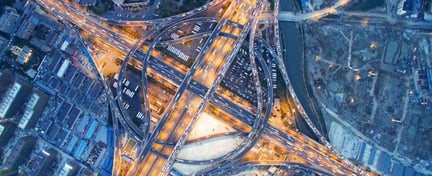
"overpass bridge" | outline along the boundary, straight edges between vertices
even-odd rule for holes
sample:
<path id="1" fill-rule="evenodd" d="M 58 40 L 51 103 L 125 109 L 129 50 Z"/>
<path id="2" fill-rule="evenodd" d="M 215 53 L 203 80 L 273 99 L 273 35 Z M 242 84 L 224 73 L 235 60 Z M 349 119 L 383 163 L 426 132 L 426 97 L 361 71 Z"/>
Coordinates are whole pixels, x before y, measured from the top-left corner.
<path id="1" fill-rule="evenodd" d="M 288 11 L 284 11 L 280 10 L 278 16 L 280 21 L 294 22 L 299 21 L 303 21 L 303 19 L 299 16 L 302 14 L 295 14 L 294 12 Z"/>
<path id="2" fill-rule="evenodd" d="M 279 11 L 279 15 L 278 16 L 280 21 L 300 21 L 313 20 L 317 20 L 331 14 L 335 14 L 336 13 L 338 8 L 342 7 L 348 4 L 350 0 L 340 0 L 337 2 L 332 6 L 318 10 L 308 13 L 303 13 L 305 14 L 298 13 L 298 14 L 288 11 Z"/>
<path id="3" fill-rule="evenodd" d="M 279 14 L 279 20 L 282 21 L 287 21 L 296 22 L 300 21 L 313 20 L 315 21 L 320 19 L 328 15 L 337 13 L 336 12 L 336 9 L 332 8 L 328 8 L 324 9 L 308 13 L 300 14 L 302 13 L 296 13 L 289 11 L 280 11 Z"/>

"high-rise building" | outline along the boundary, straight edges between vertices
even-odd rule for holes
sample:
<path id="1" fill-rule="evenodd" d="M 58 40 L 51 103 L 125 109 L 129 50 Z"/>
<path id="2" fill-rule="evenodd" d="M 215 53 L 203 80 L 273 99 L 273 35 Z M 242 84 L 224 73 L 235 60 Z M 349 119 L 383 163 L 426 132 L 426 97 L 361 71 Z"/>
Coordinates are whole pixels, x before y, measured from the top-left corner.
<path id="1" fill-rule="evenodd" d="M 7 7 L 4 7 L 4 12 L 0 18 L 0 31 L 2 31 L 9 34 L 10 33 L 14 32 L 15 29 L 17 24 L 18 19 L 20 16 L 17 11 L 16 9 L 9 7 L 5 6 Z"/>
<path id="2" fill-rule="evenodd" d="M 32 136 L 28 136 L 20 138 L 14 146 L 10 153 L 6 158 L 7 158 L 3 164 L 4 169 L 15 169 L 24 164 L 28 160 L 37 140 L 37 138 Z"/>
<path id="3" fill-rule="evenodd" d="M 71 161 L 70 162 L 66 162 L 60 170 L 57 175 L 60 176 L 71 176 L 75 175 L 78 171 L 80 167 L 75 162 Z"/>
<path id="4" fill-rule="evenodd" d="M 0 70 L 0 97 L 4 97 L 4 95 L 9 88 L 13 80 L 14 76 L 14 75 L 11 70 L 7 69 L 2 69 L 4 70 Z"/>
<path id="5" fill-rule="evenodd" d="M 12 137 L 16 128 L 16 125 L 14 123 L 10 122 L 5 122 L 7 123 L 0 123 L 0 148 L 5 146 L 7 145 L 9 141 Z"/>
<path id="6" fill-rule="evenodd" d="M 17 32 L 17 36 L 23 39 L 29 39 L 31 36 L 33 32 L 33 31 L 39 23 L 40 19 L 35 15 L 31 15 L 27 20 L 26 18 L 20 26 Z"/>
<path id="7" fill-rule="evenodd" d="M 27 98 L 30 94 L 29 93 L 31 89 L 31 86 L 23 80 L 19 78 L 18 78 L 10 84 L 10 85 L 4 96 L 0 98 L 0 119 L 6 118 L 10 118 L 16 115 L 18 112 L 23 106 L 22 106 L 27 99 Z"/>
<path id="8" fill-rule="evenodd" d="M 42 150 L 41 154 L 36 158 L 33 166 L 31 169 L 30 173 L 27 174 L 31 175 L 40 176 L 46 175 L 50 175 L 48 174 L 51 167 L 56 164 L 55 161 L 58 153 L 55 149 L 51 148 L 47 150 Z"/>
<path id="9" fill-rule="evenodd" d="M 42 114 L 45 109 L 49 96 L 44 93 L 40 91 L 36 90 L 31 94 L 31 95 L 29 100 L 27 101 L 24 112 L 17 126 L 21 129 L 29 129 L 34 127 L 37 121 Z"/>

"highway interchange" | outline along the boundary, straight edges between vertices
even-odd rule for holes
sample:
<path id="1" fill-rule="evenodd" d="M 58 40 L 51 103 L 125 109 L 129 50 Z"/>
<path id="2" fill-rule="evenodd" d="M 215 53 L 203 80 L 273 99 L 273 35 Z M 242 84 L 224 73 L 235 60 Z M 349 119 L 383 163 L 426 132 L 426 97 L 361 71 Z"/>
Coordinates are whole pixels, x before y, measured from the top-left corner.
<path id="1" fill-rule="evenodd" d="M 115 120 L 114 125 L 116 137 L 116 148 L 113 175 L 168 175 L 176 162 L 189 164 L 208 165 L 213 166 L 197 173 L 202 174 L 211 173 L 216 174 L 224 170 L 232 170 L 236 167 L 240 170 L 244 165 L 250 166 L 277 166 L 281 169 L 291 166 L 308 168 L 322 174 L 326 175 L 330 172 L 336 175 L 351 175 L 364 174 L 362 168 L 358 168 L 335 153 L 324 137 L 319 136 L 322 145 L 294 131 L 284 131 L 268 123 L 269 116 L 273 105 L 273 93 L 270 66 L 272 62 L 276 62 L 291 96 L 295 97 L 295 93 L 291 87 L 285 68 L 279 44 L 275 44 L 276 50 L 264 39 L 255 35 L 257 19 L 265 3 L 261 0 L 241 1 L 237 0 L 229 1 L 216 0 L 192 11 L 167 18 L 143 21 L 119 21 L 105 19 L 88 13 L 68 2 L 57 3 L 53 0 L 36 0 L 44 9 L 66 23 L 72 24 L 81 30 L 86 31 L 99 38 L 106 44 L 114 47 L 124 54 L 123 63 L 118 74 L 118 81 L 123 79 L 131 61 L 135 61 L 132 66 L 141 70 L 142 81 L 140 85 L 143 98 L 143 112 L 142 125 L 138 125 L 131 120 L 129 112 L 124 106 L 124 96 L 121 92 L 123 84 L 118 84 L 114 92 L 105 75 L 98 69 L 111 100 L 111 108 Z M 230 115 L 235 120 L 239 120 L 244 127 L 237 129 L 248 129 L 240 132 L 243 137 L 243 142 L 230 152 L 220 157 L 206 160 L 187 160 L 176 157 L 179 151 L 187 143 L 187 138 L 197 119 L 210 105 L 219 109 Z M 254 108 L 246 107 L 230 98 L 222 93 L 220 83 L 233 60 L 249 34 L 249 40 L 248 45 L 253 74 L 256 85 L 258 103 Z M 271 163 L 259 161 L 241 161 L 255 145 L 260 140 L 265 138 L 291 152 L 307 159 L 308 164 L 283 161 L 275 161 Z M 171 100 L 153 129 L 150 128 L 150 118 L 153 114 L 150 108 L 148 76 L 157 75 L 177 88 Z M 201 37 L 206 39 L 200 51 L 189 68 L 168 62 L 162 57 L 157 47 L 177 44 Z M 208 31 L 187 35 L 178 39 L 167 39 L 168 35 L 189 25 L 193 25 L 198 23 L 217 24 Z M 127 167 L 123 167 L 122 154 L 121 149 L 125 138 L 132 138 L 138 141 L 136 156 Z M 143 35 L 137 40 L 125 34 L 102 24 L 107 22 L 112 25 L 142 27 Z M 214 16 L 196 16 L 207 11 L 212 11 L 223 5 L 225 9 Z M 270 63 L 266 62 L 257 46 L 262 46 L 271 56 Z M 304 117 L 315 133 L 320 134 L 303 112 Z M 263 75 L 258 75 L 258 64 L 262 70 Z M 260 77 L 264 78 L 265 85 L 260 84 Z M 297 100 L 296 104 L 301 111 L 301 105 Z M 302 16 L 298 20 L 303 20 L 307 17 Z M 276 1 L 276 8 L 280 2 Z M 275 36 L 278 42 L 279 36 Z"/>

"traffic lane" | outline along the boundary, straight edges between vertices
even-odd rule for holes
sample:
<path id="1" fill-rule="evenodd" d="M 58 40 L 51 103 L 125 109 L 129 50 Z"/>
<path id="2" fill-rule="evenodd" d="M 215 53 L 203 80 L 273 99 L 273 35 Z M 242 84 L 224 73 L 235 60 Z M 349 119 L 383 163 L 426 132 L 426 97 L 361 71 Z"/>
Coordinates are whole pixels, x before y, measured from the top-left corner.
<path id="1" fill-rule="evenodd" d="M 158 71 L 165 75 L 175 83 L 180 84 L 183 79 L 184 75 L 176 70 L 172 68 L 167 66 L 162 62 L 156 59 L 151 59 L 150 62 L 149 66 L 153 68 L 156 71 Z M 246 115 L 245 120 L 251 123 L 253 118 L 254 119 L 255 119 L 254 115 L 250 112 L 242 108 L 221 96 L 217 94 L 215 96 L 218 101 L 222 102 L 220 106 L 228 108 L 231 110 L 231 108 L 236 108 L 233 110 L 238 112 L 244 116 Z M 193 81 L 190 87 L 192 92 L 203 97 L 208 89 L 204 86 L 194 81 Z M 188 87 L 181 87 L 181 90 L 183 91 Z M 212 100 L 212 103 L 219 103 L 216 101 Z M 175 98 L 178 100 L 179 96 Z M 247 116 L 244 112 L 248 113 Z"/>
<path id="2" fill-rule="evenodd" d="M 45 1 L 39 1 L 41 0 L 37 1 L 44 5 L 45 9 L 50 10 L 56 13 L 55 16 L 56 16 L 61 19 L 68 19 L 68 21 L 72 23 L 77 24 L 77 22 L 81 22 L 81 25 L 85 24 L 90 26 L 89 22 L 91 23 L 91 27 L 98 28 L 98 29 L 102 28 L 102 30 L 98 30 L 105 34 L 103 35 L 106 35 L 106 30 L 111 31 L 110 36 L 115 35 L 121 35 L 117 32 L 115 32 L 108 28 L 104 26 L 97 23 L 97 21 L 82 13 L 81 11 L 69 6 L 68 6 L 61 2 L 62 3 L 54 2 L 50 2 L 53 4 L 45 4 Z M 126 41 L 122 41 L 130 44 L 134 42 L 127 40 Z M 122 36 L 128 38 L 126 34 Z M 64 6 L 60 6 L 61 3 Z M 66 14 L 66 16 L 63 15 Z"/>
<path id="3" fill-rule="evenodd" d="M 248 110 L 243 110 L 243 108 L 230 101 L 229 101 L 220 95 L 215 93 L 214 97 L 216 98 L 211 100 L 212 104 L 216 103 L 220 106 L 224 107 L 224 109 L 228 108 L 229 109 L 235 108 L 234 112 L 241 112 L 239 113 L 243 115 L 241 116 L 246 116 L 245 120 L 252 123 L 252 119 L 256 119 L 255 118 L 251 112 L 247 111 Z M 178 72 L 173 72 L 173 70 L 166 67 L 162 67 L 158 64 L 150 64 L 150 67 L 156 71 L 161 73 L 164 74 L 176 84 L 180 84 L 183 76 L 182 74 Z M 190 85 L 189 87 L 191 92 L 200 96 L 203 97 L 207 91 L 206 87 L 194 81 Z M 249 114 L 250 115 L 243 114 L 244 112 L 248 112 Z M 186 87 L 182 88 L 186 90 Z M 177 75 L 173 75 L 176 74 L 177 73 Z"/>
<path id="4" fill-rule="evenodd" d="M 164 63 L 155 59 L 151 59 L 150 62 L 149 66 L 157 72 L 164 74 L 167 78 L 172 80 L 175 84 L 179 85 L 183 79 L 184 75 L 176 70 L 161 64 L 165 64 Z M 211 100 L 212 103 L 219 103 L 216 101 L 220 101 L 221 103 L 220 105 L 225 107 L 228 108 L 235 108 L 236 111 L 243 115 L 245 115 L 242 113 L 248 113 L 248 117 L 253 117 L 252 119 L 248 118 L 246 118 L 248 122 L 249 120 L 251 123 L 253 118 L 254 119 L 253 115 L 250 111 L 246 110 L 234 103 L 226 99 L 220 95 L 219 94 L 215 94 L 214 96 L 216 100 Z M 203 97 L 207 91 L 207 89 L 204 85 L 200 84 L 193 80 L 189 87 L 193 93 Z M 184 90 L 187 87 L 183 87 Z"/>
<path id="5" fill-rule="evenodd" d="M 248 143 L 243 143 L 242 146 L 239 147 L 241 148 L 247 144 Z M 216 88 L 214 86 L 211 87 Z M 220 79 L 219 77 L 218 79 Z"/>
<path id="6" fill-rule="evenodd" d="M 55 10 L 52 10 L 52 13 L 59 18 L 63 18 L 76 25 L 83 30 L 91 32 L 91 35 L 96 36 L 99 38 L 103 39 L 105 41 L 109 41 L 109 44 L 114 47 L 118 47 L 124 50 L 131 47 L 131 44 L 128 40 L 124 40 L 123 37 L 115 37 L 112 35 L 120 35 L 115 33 L 116 34 L 108 33 L 103 29 L 101 30 L 97 29 L 98 24 L 94 23 L 91 21 L 86 21 L 84 16 L 79 16 L 79 15 L 73 19 L 69 16 L 62 16 L 64 12 L 61 11 L 57 9 L 53 9 Z M 115 40 L 112 39 L 115 38 Z M 65 12 L 68 13 L 70 12 Z"/>
<path id="7" fill-rule="evenodd" d="M 308 142 L 312 140 L 309 139 L 309 140 L 302 136 L 297 135 L 295 134 L 291 134 L 298 138 L 300 140 L 307 143 L 310 148 L 312 148 L 319 153 L 325 151 L 325 154 L 327 154 L 331 156 L 333 158 L 339 163 L 343 165 L 344 164 L 346 163 L 342 162 L 341 161 L 334 153 L 333 153 L 327 148 L 324 149 L 324 147 L 316 143 L 312 143 Z M 264 40 L 262 38 L 258 37 L 258 40 L 262 43 L 268 48 L 268 43 L 264 42 Z M 269 50 L 274 57 L 274 53 L 275 54 L 273 50 Z M 261 54 L 258 52 L 257 50 L 257 54 Z"/>
<path id="8" fill-rule="evenodd" d="M 164 127 L 158 138 L 159 141 L 173 141 L 183 133 L 179 130 L 178 125 L 183 126 L 185 120 L 187 124 L 187 118 L 192 116 L 192 111 L 195 111 L 198 107 L 199 103 L 202 99 L 197 96 L 195 96 L 189 92 L 185 92 L 180 101 L 177 105 L 174 111 L 170 117 L 170 122 L 165 123 Z M 154 172 L 160 172 L 160 171 L 164 165 L 166 159 L 159 158 L 154 161 L 153 167 L 149 170 L 145 172 L 141 172 L 141 174 L 149 175 L 153 175 Z M 166 155 L 169 155 L 172 151 L 172 146 L 153 145 L 152 149 L 157 150 Z"/>
<path id="9" fill-rule="evenodd" d="M 217 83 L 219 80 L 220 82 L 221 76 L 219 73 L 218 76 L 216 79 L 211 79 L 216 82 L 211 84 L 213 85 L 210 90 L 207 91 L 209 92 L 213 92 L 215 89 L 216 88 L 215 83 Z M 199 114 L 194 114 L 193 117 L 195 117 L 193 118 L 198 117 Z M 203 106 L 203 105 L 201 102 L 200 108 L 204 107 Z M 208 101 L 206 100 L 208 99 L 204 99 L 204 102 Z M 194 73 L 198 73 L 200 72 L 196 72 Z M 199 111 L 202 109 L 197 110 Z M 188 122 L 187 122 L 188 124 L 190 123 Z M 206 95 L 208 94 L 207 92 Z M 194 112 L 197 113 L 199 112 Z M 202 68 L 201 66 L 200 68 Z"/>
<path id="10" fill-rule="evenodd" d="M 221 43 L 219 46 L 218 44 L 212 45 L 211 50 L 212 48 L 215 53 L 215 50 L 217 54 L 207 53 L 207 55 L 213 55 L 213 57 L 208 57 L 204 60 L 205 66 L 201 67 L 200 68 L 197 75 L 193 77 L 195 78 L 193 79 L 208 87 L 210 87 L 217 76 L 217 74 L 221 68 L 227 55 L 230 51 L 229 49 L 223 50 L 217 50 L 217 47 L 223 45 L 227 46 L 231 46 L 234 42 L 235 41 L 230 40 L 225 43 Z M 219 35 L 217 40 L 216 38 L 216 42 L 220 41 Z M 204 74 L 207 76 L 201 76 L 203 75 L 198 73 L 206 73 Z M 223 48 L 228 48 L 233 49 L 230 47 L 225 47 Z M 209 71 L 206 70 L 211 70 Z"/>
<path id="11" fill-rule="evenodd" d="M 191 79 L 196 70 L 197 66 L 200 65 L 203 58 L 202 57 L 198 57 L 198 58 L 194 63 L 192 67 L 186 75 L 175 95 L 173 101 L 171 101 L 167 108 L 166 112 L 172 112 L 173 108 L 177 103 L 178 100 L 185 90 L 192 79 Z M 149 140 L 148 145 L 146 145 L 140 153 L 141 157 L 140 155 L 139 161 L 142 161 L 142 157 L 146 156 L 150 148 L 150 144 L 153 144 L 157 138 L 155 137 L 158 136 L 160 131 L 164 125 L 170 114 L 168 113 L 169 114 L 164 114 L 164 115 L 161 119 L 161 120 L 155 129 L 155 132 L 150 136 Z M 157 44 L 154 41 L 150 47 L 148 52 L 151 52 L 153 47 Z M 167 30 L 163 32 L 157 37 L 158 39 L 168 32 L 168 30 Z M 145 59 L 150 59 L 151 55 L 147 55 Z M 211 35 L 214 35 L 218 33 L 218 31 L 216 31 Z M 206 43 L 207 47 L 211 43 Z M 218 23 L 219 26 L 222 23 Z M 219 21 L 223 21 L 225 20 L 221 20 Z"/>
<path id="12" fill-rule="evenodd" d="M 99 18 L 101 20 L 105 22 L 107 22 L 111 24 L 118 25 L 138 26 L 146 25 L 150 24 L 151 25 L 153 24 L 165 22 L 165 23 L 170 22 L 172 23 L 179 20 L 185 19 L 190 17 L 201 13 L 212 7 L 214 7 L 220 5 L 220 3 L 225 2 L 221 0 L 217 0 L 215 1 L 211 1 L 203 6 L 199 7 L 187 12 L 173 16 L 165 18 L 159 18 L 151 20 L 141 21 L 129 21 L 117 20 L 113 19 Z"/>

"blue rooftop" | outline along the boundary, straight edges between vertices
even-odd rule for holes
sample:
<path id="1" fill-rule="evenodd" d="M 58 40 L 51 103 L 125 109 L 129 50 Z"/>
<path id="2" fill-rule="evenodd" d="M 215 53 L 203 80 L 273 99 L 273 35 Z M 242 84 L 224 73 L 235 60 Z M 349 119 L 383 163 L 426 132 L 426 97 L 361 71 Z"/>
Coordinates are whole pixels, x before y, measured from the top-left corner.
<path id="1" fill-rule="evenodd" d="M 81 141 L 79 144 L 79 145 L 76 150 L 75 149 L 74 156 L 75 158 L 79 158 L 82 154 L 87 145 L 88 142 L 86 141 Z"/>
<path id="2" fill-rule="evenodd" d="M 30 20 L 30 21 L 33 25 L 37 25 L 39 22 L 39 18 L 32 16 Z"/>
<path id="3" fill-rule="evenodd" d="M 173 176 L 182 176 L 182 174 L 175 169 L 173 169 L 170 171 L 170 175 Z"/>
<path id="4" fill-rule="evenodd" d="M 432 70 L 429 68 L 427 68 L 426 71 L 428 86 L 429 90 L 432 90 Z"/>
<path id="5" fill-rule="evenodd" d="M 112 174 L 113 161 L 114 153 L 114 134 L 113 129 L 112 127 L 108 127 L 107 138 L 107 155 L 100 166 L 99 165 L 100 173 L 104 176 L 111 176 Z"/>
<path id="6" fill-rule="evenodd" d="M 56 94 L 55 90 L 47 86 L 38 80 L 38 81 L 35 82 L 37 86 L 47 93 L 51 95 L 55 95 Z"/>
<path id="7" fill-rule="evenodd" d="M 85 115 L 81 120 L 78 125 L 76 129 L 77 131 L 78 132 L 82 132 L 86 126 L 90 118 L 88 115 Z"/>
<path id="8" fill-rule="evenodd" d="M 366 147 L 366 144 L 364 143 L 362 143 L 361 149 L 359 154 L 357 158 L 357 160 L 361 161 L 363 157 Z"/>
<path id="9" fill-rule="evenodd" d="M 392 174 L 394 176 L 403 176 L 404 174 L 404 168 L 406 167 L 398 163 L 394 163 L 393 165 Z"/>
<path id="10" fill-rule="evenodd" d="M 71 39 L 68 35 L 65 40 L 67 42 L 71 42 Z"/>
<path id="11" fill-rule="evenodd" d="M 371 151 L 368 162 L 369 165 L 372 165 L 374 161 L 376 154 L 377 151 L 375 147 L 374 146 L 371 150 Z"/>
<path id="12" fill-rule="evenodd" d="M 413 169 L 410 167 L 406 167 L 404 171 L 404 176 L 414 176 L 415 172 L 414 169 Z"/>
<path id="13" fill-rule="evenodd" d="M 307 0 L 302 0 L 301 3 L 303 8 L 306 6 Z"/>
<path id="14" fill-rule="evenodd" d="M 66 148 L 67 151 L 70 152 L 72 151 L 79 138 L 75 135 L 74 135 L 69 142 Z"/>
<path id="15" fill-rule="evenodd" d="M 98 125 L 98 122 L 96 120 L 92 120 L 92 123 L 91 123 L 89 128 L 87 130 L 85 134 L 86 139 L 87 138 L 90 138 L 92 136 L 96 129 Z"/>
<path id="16" fill-rule="evenodd" d="M 382 152 L 380 156 L 379 160 L 377 164 L 377 169 L 385 174 L 389 174 L 390 172 L 391 163 L 391 159 L 389 155 L 383 152 Z"/>

